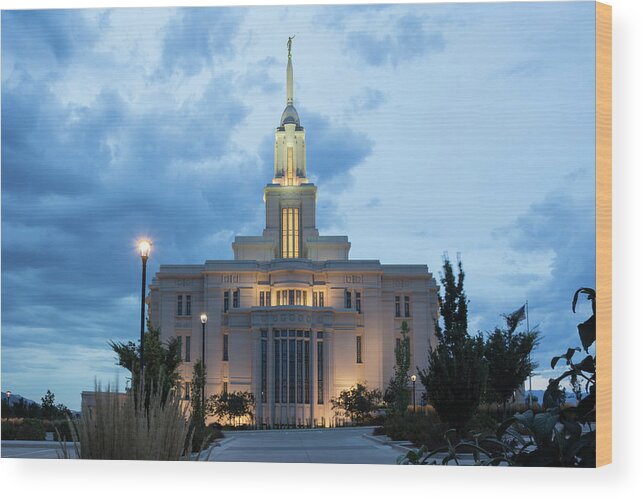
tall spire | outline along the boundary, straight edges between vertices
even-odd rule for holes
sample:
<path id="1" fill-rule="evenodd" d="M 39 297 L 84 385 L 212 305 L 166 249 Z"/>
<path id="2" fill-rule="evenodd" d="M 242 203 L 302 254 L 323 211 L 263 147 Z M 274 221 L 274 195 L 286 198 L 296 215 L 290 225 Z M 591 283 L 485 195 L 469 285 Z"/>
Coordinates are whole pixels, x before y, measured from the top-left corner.
<path id="1" fill-rule="evenodd" d="M 287 46 L 288 48 L 288 53 L 287 76 L 287 105 L 293 105 L 293 77 L 292 56 L 291 52 L 292 46 L 292 40 L 294 39 L 294 35 L 288 38 Z"/>
<path id="2" fill-rule="evenodd" d="M 299 130 L 301 127 L 299 117 L 293 103 L 294 102 L 293 93 L 293 82 L 292 49 L 292 40 L 294 39 L 294 35 L 289 37 L 287 43 L 288 52 L 287 73 L 287 103 L 281 118 L 280 126 L 282 127 L 288 124 L 294 124 Z"/>

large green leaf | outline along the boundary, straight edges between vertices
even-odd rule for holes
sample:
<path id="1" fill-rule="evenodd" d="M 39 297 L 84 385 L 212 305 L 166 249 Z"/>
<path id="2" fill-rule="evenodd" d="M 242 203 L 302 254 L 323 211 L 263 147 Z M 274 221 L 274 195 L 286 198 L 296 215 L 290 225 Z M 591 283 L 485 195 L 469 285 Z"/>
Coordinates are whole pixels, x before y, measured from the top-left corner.
<path id="1" fill-rule="evenodd" d="M 587 352 L 590 346 L 595 342 L 596 338 L 596 320 L 593 314 L 588 320 L 578 325 L 578 331 L 581 342 L 583 349 Z"/>

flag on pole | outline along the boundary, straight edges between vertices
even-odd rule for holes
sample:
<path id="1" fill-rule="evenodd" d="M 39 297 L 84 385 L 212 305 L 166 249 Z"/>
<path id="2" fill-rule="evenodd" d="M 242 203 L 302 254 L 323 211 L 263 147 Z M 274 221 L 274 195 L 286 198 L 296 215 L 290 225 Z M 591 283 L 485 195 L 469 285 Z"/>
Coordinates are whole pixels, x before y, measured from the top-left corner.
<path id="1" fill-rule="evenodd" d="M 526 319 L 526 305 L 524 305 L 510 315 L 513 319 L 514 320 L 518 323 Z"/>

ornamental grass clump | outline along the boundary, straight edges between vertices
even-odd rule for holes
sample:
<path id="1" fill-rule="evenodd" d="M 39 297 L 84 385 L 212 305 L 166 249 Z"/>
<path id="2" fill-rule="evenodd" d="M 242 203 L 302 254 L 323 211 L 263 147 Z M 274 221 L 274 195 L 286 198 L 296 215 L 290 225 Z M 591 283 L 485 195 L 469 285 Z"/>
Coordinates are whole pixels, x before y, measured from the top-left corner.
<path id="1" fill-rule="evenodd" d="M 151 392 L 147 403 L 132 390 L 125 394 L 120 394 L 109 387 L 104 391 L 97 387 L 94 407 L 83 407 L 80 419 L 76 424 L 69 421 L 72 433 L 73 448 L 77 458 L 84 459 L 125 460 L 168 460 L 191 459 L 188 445 L 193 437 L 189 434 L 190 420 L 186 406 L 182 405 L 178 396 L 173 390 L 164 397 L 159 391 Z M 61 457 L 70 457 L 64 442 L 61 446 Z M 200 459 L 200 453 L 195 458 Z"/>

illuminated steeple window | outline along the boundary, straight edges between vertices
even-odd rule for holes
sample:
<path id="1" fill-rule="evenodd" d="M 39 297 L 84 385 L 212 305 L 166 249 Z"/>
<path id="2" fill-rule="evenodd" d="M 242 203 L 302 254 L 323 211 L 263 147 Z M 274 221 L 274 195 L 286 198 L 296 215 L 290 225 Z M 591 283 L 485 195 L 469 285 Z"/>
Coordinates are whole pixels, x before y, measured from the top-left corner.
<path id="1" fill-rule="evenodd" d="M 282 208 L 281 233 L 281 254 L 282 258 L 300 258 L 300 219 L 299 208 Z"/>

